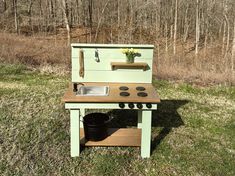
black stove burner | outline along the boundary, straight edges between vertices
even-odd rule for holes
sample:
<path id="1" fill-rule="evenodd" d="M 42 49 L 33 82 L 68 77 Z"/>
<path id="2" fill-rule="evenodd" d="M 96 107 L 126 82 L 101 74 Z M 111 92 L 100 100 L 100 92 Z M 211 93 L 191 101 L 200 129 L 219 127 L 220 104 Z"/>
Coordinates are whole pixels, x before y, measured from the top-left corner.
<path id="1" fill-rule="evenodd" d="M 129 89 L 127 86 L 123 86 L 119 87 L 119 90 L 125 91 Z"/>
<path id="2" fill-rule="evenodd" d="M 138 91 L 143 91 L 147 89 L 143 88 L 145 87 L 140 86 L 136 87 L 137 92 Z"/>
<path id="3" fill-rule="evenodd" d="M 129 96 L 131 94 L 128 92 L 120 92 L 120 96 Z"/>
<path id="4" fill-rule="evenodd" d="M 148 96 L 148 94 L 144 92 L 139 92 L 136 94 L 140 97 L 144 97 Z"/>

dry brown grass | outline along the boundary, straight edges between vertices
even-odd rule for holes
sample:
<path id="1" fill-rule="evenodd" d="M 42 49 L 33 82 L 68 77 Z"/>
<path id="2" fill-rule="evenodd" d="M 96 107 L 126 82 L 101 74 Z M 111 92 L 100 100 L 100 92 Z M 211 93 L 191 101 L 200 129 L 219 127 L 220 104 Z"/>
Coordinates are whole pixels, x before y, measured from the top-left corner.
<path id="1" fill-rule="evenodd" d="M 66 46 L 66 42 L 64 40 L 60 40 L 55 37 L 41 37 L 37 36 L 31 37 L 19 36 L 15 34 L 0 33 L 0 57 L 2 61 L 13 63 L 20 63 L 25 64 L 29 66 L 37 67 L 41 65 L 46 65 L 46 64 L 54 66 L 55 65 L 69 65 L 70 61 L 70 48 Z"/>
<path id="2" fill-rule="evenodd" d="M 235 79 L 234 75 L 230 72 L 217 73 L 215 72 L 203 70 L 198 70 L 194 68 L 189 69 L 178 65 L 179 66 L 176 66 L 162 65 L 157 73 L 154 74 L 156 78 L 163 79 L 171 80 L 175 80 L 182 81 L 198 85 L 205 86 L 219 84 L 231 85 L 235 85 Z"/>
<path id="3" fill-rule="evenodd" d="M 223 57 L 221 54 L 222 49 L 220 44 L 216 43 L 216 42 L 208 46 L 206 50 L 201 46 L 198 56 L 195 56 L 195 50 L 193 41 L 188 41 L 188 43 L 181 43 L 181 41 L 178 41 L 177 51 L 176 55 L 173 55 L 172 46 L 171 44 L 169 47 L 168 53 L 165 52 L 165 47 L 164 42 L 159 41 L 159 45 L 158 54 L 155 50 L 154 74 L 157 78 L 164 79 L 178 80 L 192 83 L 201 85 L 222 84 L 231 85 L 235 85 L 235 71 L 231 72 L 231 54 L 227 53 L 227 57 Z"/>
<path id="4" fill-rule="evenodd" d="M 202 85 L 215 84 L 224 84 L 235 85 L 235 73 L 229 70 L 230 62 L 230 54 L 225 59 L 221 54 L 221 45 L 215 42 L 215 43 L 208 45 L 206 51 L 202 45 L 198 56 L 196 59 L 194 52 L 194 41 L 189 41 L 185 43 L 178 41 L 176 56 L 172 55 L 172 46 L 169 41 L 169 49 L 167 55 L 165 51 L 165 40 L 162 39 L 155 42 L 156 49 L 155 47 L 154 75 L 158 78 L 162 79 L 179 80 Z M 0 62 L 17 63 L 21 63 L 44 72 L 63 74 L 67 74 L 70 70 L 70 47 L 67 46 L 66 35 L 64 29 L 62 29 L 57 31 L 57 35 L 47 36 L 40 35 L 36 36 L 29 36 L 27 37 L 14 34 L 4 33 L 0 33 Z M 71 38 L 73 42 L 89 42 L 89 30 L 84 29 L 72 29 Z M 142 39 L 138 38 L 132 43 L 154 43 L 150 41 L 150 38 L 153 40 L 154 36 L 149 35 L 150 37 L 145 38 L 143 33 Z M 105 38 L 101 30 L 98 43 L 110 43 L 108 34 Z M 114 33 L 114 39 L 116 34 Z M 136 35 L 140 35 L 137 32 Z M 146 41 L 142 40 L 146 38 Z"/>

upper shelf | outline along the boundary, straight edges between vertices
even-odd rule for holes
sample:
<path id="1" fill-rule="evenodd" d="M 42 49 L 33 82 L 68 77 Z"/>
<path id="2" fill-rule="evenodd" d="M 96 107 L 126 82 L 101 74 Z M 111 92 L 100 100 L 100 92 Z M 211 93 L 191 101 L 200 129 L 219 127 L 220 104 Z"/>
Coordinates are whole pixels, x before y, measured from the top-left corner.
<path id="1" fill-rule="evenodd" d="M 111 62 L 111 66 L 112 70 L 119 69 L 143 69 L 143 71 L 146 71 L 148 67 L 148 64 L 144 62 L 129 63 L 123 62 Z"/>

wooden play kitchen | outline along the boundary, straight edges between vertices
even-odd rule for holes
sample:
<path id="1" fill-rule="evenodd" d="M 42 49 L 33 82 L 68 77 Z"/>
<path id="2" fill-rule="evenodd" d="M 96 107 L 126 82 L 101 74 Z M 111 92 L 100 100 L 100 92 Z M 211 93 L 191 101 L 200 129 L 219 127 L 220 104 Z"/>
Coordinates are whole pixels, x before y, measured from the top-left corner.
<path id="1" fill-rule="evenodd" d="M 72 82 L 63 97 L 63 101 L 65 102 L 65 108 L 70 110 L 70 130 L 71 156 L 75 157 L 80 155 L 80 145 L 91 146 L 130 146 L 141 147 L 141 155 L 143 158 L 150 157 L 151 141 L 151 130 L 152 110 L 157 110 L 157 104 L 160 103 L 160 99 L 152 85 L 152 71 L 153 53 L 154 45 L 135 45 L 113 44 L 72 44 Z M 134 109 L 138 111 L 138 117 L 137 128 L 124 128 L 116 129 L 112 128 L 108 129 L 108 137 L 100 141 L 87 141 L 84 136 L 83 124 L 81 121 L 85 115 L 85 109 Z M 137 53 L 133 63 L 126 62 L 126 56 L 121 50 L 128 49 Z"/>

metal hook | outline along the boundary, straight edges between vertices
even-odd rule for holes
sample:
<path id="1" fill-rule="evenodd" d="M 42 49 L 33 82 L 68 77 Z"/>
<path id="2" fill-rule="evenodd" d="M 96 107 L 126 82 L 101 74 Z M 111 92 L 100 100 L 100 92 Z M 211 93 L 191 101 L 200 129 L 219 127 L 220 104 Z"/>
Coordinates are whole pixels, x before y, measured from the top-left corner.
<path id="1" fill-rule="evenodd" d="M 100 62 L 98 50 L 96 47 L 95 54 L 95 60 L 96 62 Z"/>

